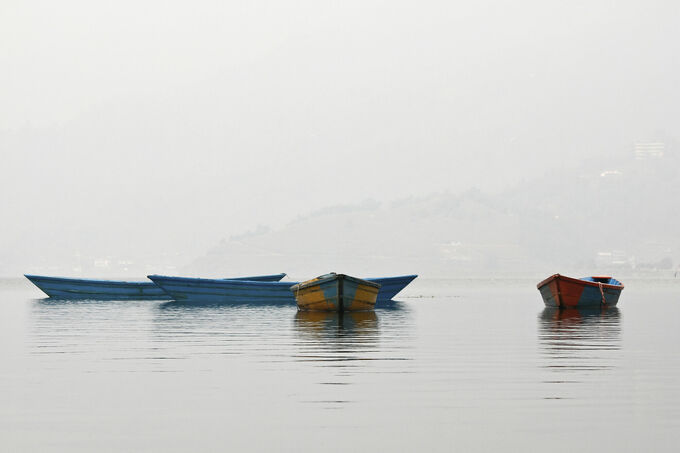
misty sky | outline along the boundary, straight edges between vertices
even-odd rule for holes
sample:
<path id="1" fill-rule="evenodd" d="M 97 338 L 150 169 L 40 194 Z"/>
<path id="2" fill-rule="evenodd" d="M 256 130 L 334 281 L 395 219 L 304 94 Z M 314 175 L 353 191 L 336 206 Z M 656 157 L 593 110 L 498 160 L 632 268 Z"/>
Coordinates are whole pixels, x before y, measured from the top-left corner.
<path id="1" fill-rule="evenodd" d="M 489 191 L 589 156 L 630 154 L 633 142 L 678 136 L 679 101 L 680 5 L 673 1 L 479 1 L 475 2 L 379 1 L 191 1 L 1 1 L 0 6 L 0 210 L 0 250 L 17 252 L 28 241 L 35 249 L 64 235 L 141 251 L 176 250 L 197 254 L 221 238 L 263 224 L 276 225 L 316 208 L 370 198 L 382 201 L 446 190 L 458 191 L 473 186 Z"/>

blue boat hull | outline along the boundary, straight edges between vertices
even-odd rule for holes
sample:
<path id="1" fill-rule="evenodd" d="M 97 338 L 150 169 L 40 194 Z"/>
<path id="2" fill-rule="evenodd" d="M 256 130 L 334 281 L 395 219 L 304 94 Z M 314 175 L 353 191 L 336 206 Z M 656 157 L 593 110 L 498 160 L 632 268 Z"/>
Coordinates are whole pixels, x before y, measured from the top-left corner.
<path id="1" fill-rule="evenodd" d="M 51 298 L 60 299 L 121 300 L 171 300 L 170 296 L 153 282 L 149 281 L 134 282 L 109 280 L 102 280 L 67 278 L 31 275 L 24 276 Z M 263 276 L 243 277 L 251 280 L 272 281 L 279 281 L 286 274 L 276 274 Z"/>
<path id="2" fill-rule="evenodd" d="M 403 276 L 374 278 L 365 279 L 377 283 L 381 285 L 377 299 L 377 303 L 390 301 L 394 299 L 399 292 L 400 292 L 418 276 L 416 275 L 407 275 Z"/>
<path id="3" fill-rule="evenodd" d="M 295 297 L 289 288 L 299 282 L 263 282 L 236 280 L 203 279 L 154 275 L 149 275 L 148 278 L 161 288 L 176 301 L 189 301 L 201 303 L 256 304 L 296 304 Z M 377 297 L 376 308 L 380 302 L 384 303 L 391 300 L 406 286 L 418 276 L 415 275 L 394 277 L 365 279 L 382 285 Z"/>

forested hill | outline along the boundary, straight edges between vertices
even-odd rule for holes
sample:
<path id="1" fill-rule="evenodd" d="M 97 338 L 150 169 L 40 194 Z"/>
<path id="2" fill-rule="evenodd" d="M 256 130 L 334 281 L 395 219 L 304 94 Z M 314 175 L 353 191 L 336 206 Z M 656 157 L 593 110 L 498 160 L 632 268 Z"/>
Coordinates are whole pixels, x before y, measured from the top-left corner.
<path id="1" fill-rule="evenodd" d="M 665 148 L 662 154 L 627 153 L 623 157 L 584 162 L 578 166 L 570 164 L 500 193 L 485 193 L 474 189 L 461 193 L 440 193 L 420 198 L 403 199 L 388 203 L 366 201 L 330 207 L 302 216 L 280 229 L 261 227 L 249 233 L 224 240 L 183 270 L 200 275 L 227 275 L 285 271 L 297 276 L 313 275 L 334 270 L 361 275 L 416 273 L 433 276 L 464 275 L 541 275 L 554 272 L 626 273 L 649 272 L 674 269 L 680 260 L 680 158 Z"/>

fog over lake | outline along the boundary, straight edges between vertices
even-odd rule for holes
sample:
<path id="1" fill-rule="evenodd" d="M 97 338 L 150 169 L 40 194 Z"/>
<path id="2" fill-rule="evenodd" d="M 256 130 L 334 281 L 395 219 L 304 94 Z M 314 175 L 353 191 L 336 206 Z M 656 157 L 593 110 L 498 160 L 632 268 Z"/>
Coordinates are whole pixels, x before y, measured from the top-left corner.
<path id="1" fill-rule="evenodd" d="M 444 2 L 208 2 L 34 2 L 5 1 L 0 7 L 0 213 L 0 276 L 17 276 L 24 273 L 142 277 L 151 272 L 220 275 L 263 267 L 306 275 L 330 270 L 387 272 L 395 269 L 441 276 L 459 272 L 578 269 L 676 269 L 680 259 L 672 232 L 679 229 L 677 209 L 668 208 L 679 198 L 678 145 L 678 7 L 675 2 L 487 2 L 463 4 Z M 228 250 L 254 257 L 257 244 L 265 260 L 208 259 Z M 334 244 L 312 237 L 326 232 L 343 240 Z"/>
<path id="2" fill-rule="evenodd" d="M 675 452 L 680 441 L 680 234 L 680 3 L 676 1 L 500 1 L 306 0 L 86 1 L 2 0 L 0 10 L 0 452 L 373 451 L 426 451 Z M 361 278 L 382 277 L 383 286 L 332 275 L 291 292 L 292 282 L 334 271 Z M 310 307 L 336 300 L 339 312 L 304 311 L 306 295 Z M 75 281 L 48 276 L 137 280 L 145 283 Z M 223 278 L 260 275 L 263 281 L 185 279 L 167 276 Z M 357 302 L 370 306 L 387 293 L 371 311 L 344 311 Z M 556 273 L 592 279 L 549 278 L 539 294 L 537 283 Z"/>

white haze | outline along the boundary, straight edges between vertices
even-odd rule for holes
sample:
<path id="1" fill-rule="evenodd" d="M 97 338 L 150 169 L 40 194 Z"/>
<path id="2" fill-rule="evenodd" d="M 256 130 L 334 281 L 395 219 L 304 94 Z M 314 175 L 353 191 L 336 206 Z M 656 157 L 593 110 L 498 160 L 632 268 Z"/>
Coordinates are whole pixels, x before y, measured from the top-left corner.
<path id="1" fill-rule="evenodd" d="M 0 5 L 0 275 L 13 276 L 26 272 L 73 274 L 79 263 L 108 257 L 119 264 L 112 273 L 128 267 L 136 274 L 180 270 L 225 239 L 265 225 L 275 230 L 320 208 L 374 201 L 385 203 L 437 193 L 463 193 L 471 187 L 501 195 L 524 181 L 538 180 L 557 167 L 578 168 L 587 158 L 610 159 L 614 170 L 619 159 L 630 159 L 635 142 L 664 141 L 667 156 L 675 152 L 680 114 L 680 8 L 675 1 L 481 1 L 477 2 L 377 1 L 202 1 L 184 2 L 152 1 L 2 1 Z M 653 197 L 658 188 L 646 186 L 646 194 Z M 679 223 L 673 208 L 669 222 Z"/>

